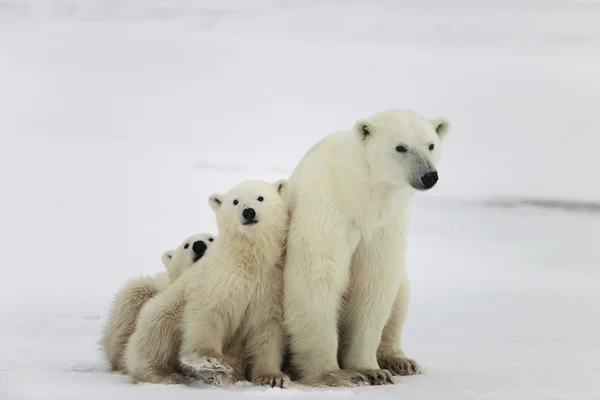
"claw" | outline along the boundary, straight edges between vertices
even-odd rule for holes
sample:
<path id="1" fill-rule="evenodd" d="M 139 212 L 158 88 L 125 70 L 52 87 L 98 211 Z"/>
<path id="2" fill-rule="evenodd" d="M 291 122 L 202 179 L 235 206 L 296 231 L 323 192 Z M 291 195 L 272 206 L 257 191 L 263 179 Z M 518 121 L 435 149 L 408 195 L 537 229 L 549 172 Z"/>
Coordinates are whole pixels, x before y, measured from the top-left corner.
<path id="1" fill-rule="evenodd" d="M 422 373 L 421 369 L 416 361 L 405 357 L 386 357 L 378 360 L 379 364 L 382 369 L 387 369 L 395 375 L 413 375 Z"/>

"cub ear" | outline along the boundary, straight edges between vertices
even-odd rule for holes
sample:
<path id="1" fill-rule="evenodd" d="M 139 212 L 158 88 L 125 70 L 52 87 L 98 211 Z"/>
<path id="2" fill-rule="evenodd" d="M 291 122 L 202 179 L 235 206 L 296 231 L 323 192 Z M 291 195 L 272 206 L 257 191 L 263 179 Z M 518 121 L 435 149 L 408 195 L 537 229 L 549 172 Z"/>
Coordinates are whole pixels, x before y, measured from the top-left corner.
<path id="1" fill-rule="evenodd" d="M 434 119 L 430 121 L 434 129 L 438 135 L 440 139 L 444 139 L 447 135 L 450 127 L 450 123 L 448 119 L 442 117 Z"/>
<path id="2" fill-rule="evenodd" d="M 354 130 L 355 132 L 361 140 L 365 140 L 369 137 L 374 133 L 374 129 L 373 125 L 369 120 L 365 119 L 361 119 L 356 122 L 354 126 Z"/>
<path id="3" fill-rule="evenodd" d="M 212 209 L 216 212 L 221 206 L 223 202 L 222 196 L 218 194 L 213 194 L 209 196 L 209 204 Z"/>
<path id="4" fill-rule="evenodd" d="M 162 261 L 166 268 L 167 267 L 171 261 L 174 254 L 174 250 L 170 250 L 164 252 L 161 257 Z"/>
<path id="5" fill-rule="evenodd" d="M 287 185 L 287 180 L 285 179 L 280 179 L 272 184 L 276 189 L 280 196 Z"/>

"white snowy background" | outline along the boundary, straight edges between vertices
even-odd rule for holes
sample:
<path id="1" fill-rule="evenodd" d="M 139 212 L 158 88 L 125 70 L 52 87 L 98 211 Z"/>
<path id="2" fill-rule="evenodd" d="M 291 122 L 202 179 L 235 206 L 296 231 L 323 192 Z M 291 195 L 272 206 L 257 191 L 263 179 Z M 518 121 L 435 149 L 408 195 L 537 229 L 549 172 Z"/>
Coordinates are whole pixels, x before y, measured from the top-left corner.
<path id="1" fill-rule="evenodd" d="M 0 303 L 0 399 L 222 399 L 233 397 L 337 398 L 589 400 L 600 397 L 600 2 L 564 0 L 459 1 L 226 0 L 0 0 L 0 239 L 3 251 Z M 355 120 L 390 107 L 410 108 L 430 117 L 447 116 L 453 124 L 440 165 L 440 182 L 432 192 L 417 195 L 413 202 L 408 258 L 413 294 L 404 336 L 405 350 L 428 370 L 425 375 L 401 378 L 396 386 L 319 390 L 299 386 L 290 390 L 238 387 L 230 389 L 130 384 L 126 377 L 108 372 L 96 345 L 111 297 L 127 277 L 161 271 L 160 255 L 192 233 L 217 230 L 206 196 L 248 178 L 274 180 L 287 177 L 303 153 L 325 133 L 351 127 Z"/>

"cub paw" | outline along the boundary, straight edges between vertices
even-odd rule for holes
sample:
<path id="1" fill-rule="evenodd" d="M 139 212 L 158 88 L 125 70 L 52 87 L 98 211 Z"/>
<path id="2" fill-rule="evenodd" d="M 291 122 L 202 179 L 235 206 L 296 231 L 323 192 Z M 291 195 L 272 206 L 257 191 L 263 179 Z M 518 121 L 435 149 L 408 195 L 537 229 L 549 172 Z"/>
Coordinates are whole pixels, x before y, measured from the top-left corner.
<path id="1" fill-rule="evenodd" d="M 303 379 L 304 382 L 316 387 L 350 387 L 367 386 L 371 384 L 368 378 L 360 372 L 348 370 L 343 370 L 332 371 L 324 374 L 316 379 Z"/>
<path id="2" fill-rule="evenodd" d="M 232 374 L 234 369 L 224 361 L 222 356 L 214 354 L 200 354 L 195 352 L 194 354 L 182 356 L 180 362 L 189 369 L 200 375 L 223 373 Z"/>
<path id="3" fill-rule="evenodd" d="M 261 375 L 257 377 L 253 380 L 253 383 L 260 386 L 266 386 L 274 388 L 274 387 L 283 388 L 289 388 L 292 384 L 290 379 L 287 375 L 281 374 L 264 374 L 266 375 Z"/>
<path id="4" fill-rule="evenodd" d="M 189 378 L 177 373 L 168 373 L 154 372 L 150 372 L 140 376 L 130 376 L 130 382 L 134 384 L 143 383 L 148 383 L 170 385 L 188 384 L 190 382 Z"/>
<path id="5" fill-rule="evenodd" d="M 156 383 L 169 384 L 173 384 L 178 385 L 183 384 L 187 384 L 190 382 L 189 378 L 185 377 L 184 375 L 178 374 L 173 373 L 168 375 L 169 376 L 165 376 L 163 380 Z"/>
<path id="6" fill-rule="evenodd" d="M 421 368 L 417 362 L 413 360 L 406 357 L 396 356 L 389 356 L 387 357 L 382 357 L 378 359 L 378 363 L 380 368 L 389 370 L 392 374 L 401 376 L 422 374 L 423 372 Z"/>
<path id="7" fill-rule="evenodd" d="M 207 383 L 219 387 L 229 387 L 233 385 L 236 381 L 233 376 L 229 373 L 223 372 L 218 372 L 214 373 L 208 373 L 201 377 Z"/>
<path id="8" fill-rule="evenodd" d="M 385 369 L 370 369 L 368 370 L 360 370 L 359 372 L 365 376 L 368 380 L 370 385 L 379 385 L 394 384 L 393 374 L 389 370 Z"/>

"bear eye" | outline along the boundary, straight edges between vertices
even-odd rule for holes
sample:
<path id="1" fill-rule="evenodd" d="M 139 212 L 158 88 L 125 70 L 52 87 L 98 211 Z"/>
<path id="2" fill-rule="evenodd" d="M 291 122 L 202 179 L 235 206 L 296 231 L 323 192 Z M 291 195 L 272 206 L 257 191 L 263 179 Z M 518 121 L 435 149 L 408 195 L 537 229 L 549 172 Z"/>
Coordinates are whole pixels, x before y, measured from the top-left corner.
<path id="1" fill-rule="evenodd" d="M 264 197 L 262 196 L 260 196 L 256 199 L 260 202 L 262 202 L 264 199 Z"/>
<path id="2" fill-rule="evenodd" d="M 188 249 L 189 245 L 187 242 L 184 246 L 184 249 Z"/>
<path id="3" fill-rule="evenodd" d="M 407 148 L 401 145 L 399 145 L 396 147 L 396 151 L 402 153 L 403 153 L 407 152 Z"/>
<path id="4" fill-rule="evenodd" d="M 429 150 L 433 150 L 435 146 L 433 145 L 435 144 L 430 144 L 429 146 Z"/>
<path id="5" fill-rule="evenodd" d="M 233 205 L 237 205 L 239 203 L 238 200 L 233 200 Z"/>
<path id="6" fill-rule="evenodd" d="M 214 240 L 214 238 L 209 238 L 209 240 L 208 238 L 209 242 L 213 242 Z"/>

